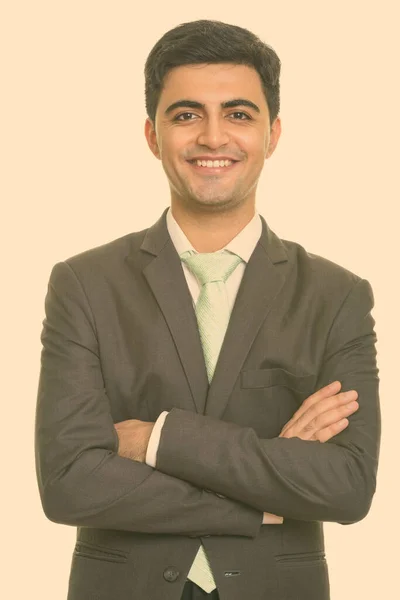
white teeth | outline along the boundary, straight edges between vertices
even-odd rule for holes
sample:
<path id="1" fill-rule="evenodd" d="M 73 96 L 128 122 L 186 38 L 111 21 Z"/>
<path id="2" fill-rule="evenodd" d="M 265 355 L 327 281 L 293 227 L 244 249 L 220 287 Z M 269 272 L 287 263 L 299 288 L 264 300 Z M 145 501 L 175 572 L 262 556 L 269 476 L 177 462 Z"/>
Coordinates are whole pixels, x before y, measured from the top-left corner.
<path id="1" fill-rule="evenodd" d="M 197 166 L 201 166 L 210 168 L 211 167 L 216 168 L 230 166 L 233 162 L 229 160 L 217 160 L 213 161 L 209 160 L 208 161 L 204 160 L 196 160 Z"/>

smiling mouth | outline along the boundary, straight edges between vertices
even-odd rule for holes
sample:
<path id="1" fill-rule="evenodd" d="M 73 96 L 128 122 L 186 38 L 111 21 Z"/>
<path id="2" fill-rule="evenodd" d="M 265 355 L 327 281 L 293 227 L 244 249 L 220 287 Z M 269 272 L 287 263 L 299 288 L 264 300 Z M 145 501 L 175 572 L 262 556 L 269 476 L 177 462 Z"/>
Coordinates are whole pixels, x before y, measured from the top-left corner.
<path id="1" fill-rule="evenodd" d="M 203 172 L 205 174 L 217 174 L 225 172 L 228 172 L 235 167 L 235 166 L 239 161 L 224 160 L 218 161 L 204 161 L 195 159 L 187 161 L 191 166 L 199 172 Z"/>

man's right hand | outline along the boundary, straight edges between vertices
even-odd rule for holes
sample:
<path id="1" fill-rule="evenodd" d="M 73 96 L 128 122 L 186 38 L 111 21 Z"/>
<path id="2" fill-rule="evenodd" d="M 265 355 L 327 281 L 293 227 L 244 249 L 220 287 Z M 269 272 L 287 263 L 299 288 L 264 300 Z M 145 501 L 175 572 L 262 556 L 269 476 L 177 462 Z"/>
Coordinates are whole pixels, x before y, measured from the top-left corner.
<path id="1" fill-rule="evenodd" d="M 341 384 L 338 380 L 319 390 L 307 398 L 289 421 L 284 426 L 279 436 L 287 438 L 298 437 L 303 440 L 316 441 L 323 443 L 327 441 L 347 427 L 349 422 L 347 418 L 357 410 L 359 405 L 356 401 L 358 395 L 355 390 L 339 393 Z M 265 511 L 262 524 L 279 524 L 283 522 L 283 518 Z"/>

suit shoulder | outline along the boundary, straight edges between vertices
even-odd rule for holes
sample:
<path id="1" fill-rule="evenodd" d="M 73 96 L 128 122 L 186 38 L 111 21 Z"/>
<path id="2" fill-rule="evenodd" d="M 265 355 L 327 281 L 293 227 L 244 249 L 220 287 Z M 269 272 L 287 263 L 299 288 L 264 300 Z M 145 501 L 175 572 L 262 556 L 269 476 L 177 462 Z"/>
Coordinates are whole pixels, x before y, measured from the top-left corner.
<path id="1" fill-rule="evenodd" d="M 314 283 L 319 283 L 324 289 L 340 286 L 341 288 L 346 287 L 351 288 L 362 280 L 362 276 L 335 262 L 327 258 L 309 251 L 302 245 L 293 241 L 282 239 L 281 241 L 285 248 L 290 262 L 292 262 L 297 270 L 297 274 L 313 280 Z"/>
<path id="2" fill-rule="evenodd" d="M 56 263 L 53 267 L 50 274 L 50 281 L 53 285 L 62 286 L 68 285 L 69 277 L 68 273 L 73 273 L 83 287 L 97 286 L 105 281 L 111 281 L 120 277 L 125 265 L 126 258 L 131 252 L 139 249 L 142 243 L 147 229 L 141 231 L 130 233 L 106 243 L 88 249 L 78 253 Z"/>
<path id="3" fill-rule="evenodd" d="M 371 284 L 367 279 L 343 266 L 327 258 L 308 251 L 299 243 L 282 239 L 281 241 L 286 251 L 287 257 L 292 266 L 289 278 L 301 294 L 305 296 L 310 304 L 314 302 L 320 303 L 324 310 L 328 306 L 342 307 L 351 298 L 351 305 L 368 306 L 369 311 L 374 305 L 374 294 Z"/>
<path id="4" fill-rule="evenodd" d="M 101 264 L 104 266 L 122 261 L 127 254 L 136 248 L 139 248 L 145 236 L 147 229 L 130 233 L 106 243 L 100 245 L 83 251 L 79 253 L 69 257 L 64 260 L 71 268 L 79 270 L 83 268 Z"/>

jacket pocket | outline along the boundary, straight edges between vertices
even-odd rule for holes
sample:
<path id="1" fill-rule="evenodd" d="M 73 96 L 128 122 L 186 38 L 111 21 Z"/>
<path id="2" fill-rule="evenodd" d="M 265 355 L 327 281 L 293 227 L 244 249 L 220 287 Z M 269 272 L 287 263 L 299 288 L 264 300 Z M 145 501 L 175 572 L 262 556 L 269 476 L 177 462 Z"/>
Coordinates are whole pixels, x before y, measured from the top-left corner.
<path id="1" fill-rule="evenodd" d="M 313 551 L 311 552 L 297 553 L 289 554 L 275 555 L 275 559 L 279 564 L 288 565 L 292 565 L 296 566 L 296 564 L 302 565 L 305 563 L 311 563 L 322 562 L 326 561 L 325 552 L 321 551 Z"/>
<path id="2" fill-rule="evenodd" d="M 128 556 L 126 552 L 116 549 L 85 542 L 78 541 L 75 546 L 74 553 L 75 557 L 81 557 L 94 559 L 112 562 L 123 563 L 127 562 Z"/>
<path id="3" fill-rule="evenodd" d="M 279 587 L 279 600 L 330 600 L 330 589 L 328 569 L 326 560 L 323 552 L 310 552 L 290 555 L 275 556 Z"/>
<path id="4" fill-rule="evenodd" d="M 273 368 L 269 369 L 254 369 L 246 370 L 241 372 L 241 388 L 263 388 L 277 386 L 283 386 L 302 393 L 312 392 L 316 379 L 316 375 L 312 374 L 308 375 L 298 375 L 281 368 Z"/>

